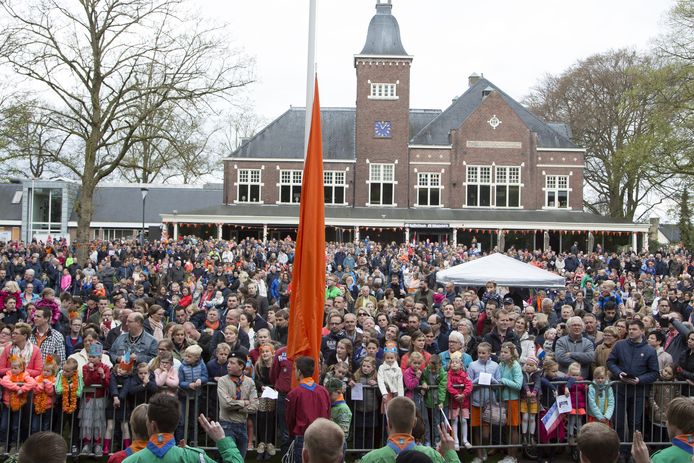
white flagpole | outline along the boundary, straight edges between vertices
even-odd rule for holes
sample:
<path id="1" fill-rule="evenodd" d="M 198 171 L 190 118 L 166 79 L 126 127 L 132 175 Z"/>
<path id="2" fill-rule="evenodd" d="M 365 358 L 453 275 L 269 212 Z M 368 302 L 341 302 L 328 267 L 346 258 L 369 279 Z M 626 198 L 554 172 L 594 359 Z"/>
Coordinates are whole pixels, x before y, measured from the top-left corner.
<path id="1" fill-rule="evenodd" d="M 309 23 L 308 46 L 307 72 L 306 93 L 306 109 L 305 132 L 304 157 L 306 157 L 307 153 L 311 122 L 314 91 L 314 87 L 316 67 L 315 59 L 316 39 L 316 0 L 309 0 Z"/>

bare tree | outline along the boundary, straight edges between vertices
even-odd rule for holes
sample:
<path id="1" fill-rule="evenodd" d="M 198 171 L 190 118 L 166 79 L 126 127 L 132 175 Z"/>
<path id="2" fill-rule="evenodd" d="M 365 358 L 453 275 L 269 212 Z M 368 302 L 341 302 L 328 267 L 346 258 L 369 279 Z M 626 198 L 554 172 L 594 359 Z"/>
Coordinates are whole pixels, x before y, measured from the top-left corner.
<path id="1" fill-rule="evenodd" d="M 0 43 L 4 43 L 3 58 L 17 73 L 45 90 L 56 102 L 55 108 L 47 107 L 48 117 L 47 126 L 61 135 L 59 149 L 54 159 L 66 167 L 82 184 L 76 204 L 78 256 L 82 262 L 86 259 L 90 223 L 93 213 L 93 195 L 97 184 L 116 170 L 133 146 L 147 137 L 142 127 L 150 117 L 166 105 L 203 105 L 212 97 L 228 97 L 251 82 L 251 60 L 234 53 L 222 37 L 223 30 L 205 27 L 187 7 L 184 0 L 26 0 L 17 1 L 1 0 L 5 21 L 0 36 Z"/>
<path id="2" fill-rule="evenodd" d="M 659 102 L 652 80 L 658 70 L 656 63 L 649 57 L 627 50 L 618 50 L 592 56 L 577 63 L 559 76 L 546 76 L 524 101 L 533 112 L 548 120 L 564 121 L 570 125 L 575 141 L 587 149 L 584 177 L 588 187 L 594 193 L 592 201 L 586 201 L 585 206 L 588 210 L 617 218 L 636 219 L 637 208 L 642 215 L 656 205 L 650 200 L 668 195 L 674 173 L 662 167 L 657 160 L 668 155 L 672 147 L 669 141 L 672 126 L 658 106 Z M 589 191 L 586 198 L 592 198 Z"/>

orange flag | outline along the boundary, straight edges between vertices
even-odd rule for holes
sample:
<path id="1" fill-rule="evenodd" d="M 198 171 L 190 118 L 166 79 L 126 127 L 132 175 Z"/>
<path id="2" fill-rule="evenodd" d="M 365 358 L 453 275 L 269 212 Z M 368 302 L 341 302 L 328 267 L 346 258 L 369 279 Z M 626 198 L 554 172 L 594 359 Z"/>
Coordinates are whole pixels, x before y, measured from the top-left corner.
<path id="1" fill-rule="evenodd" d="M 314 95 L 307 152 L 303 173 L 300 203 L 300 218 L 295 251 L 290 302 L 287 354 L 290 360 L 300 356 L 309 356 L 315 359 L 316 365 L 314 379 L 318 382 L 319 370 L 319 359 L 324 312 L 325 276 L 325 224 L 322 147 L 318 82 L 316 77 L 314 84 Z M 296 377 L 292 382 L 296 385 Z"/>

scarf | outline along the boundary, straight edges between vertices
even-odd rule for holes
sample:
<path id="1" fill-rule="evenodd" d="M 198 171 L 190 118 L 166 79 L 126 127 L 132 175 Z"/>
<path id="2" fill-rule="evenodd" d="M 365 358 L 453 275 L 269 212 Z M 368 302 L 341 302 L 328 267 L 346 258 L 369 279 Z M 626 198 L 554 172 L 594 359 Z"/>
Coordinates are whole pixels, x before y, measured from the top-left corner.
<path id="1" fill-rule="evenodd" d="M 158 459 L 162 459 L 168 451 L 176 445 L 176 440 L 172 434 L 166 433 L 158 433 L 160 434 L 153 435 L 146 444 L 146 448 L 152 452 Z"/>
<path id="2" fill-rule="evenodd" d="M 212 331 L 216 331 L 219 329 L 220 325 L 220 321 L 218 320 L 215 322 L 211 322 L 207 320 L 205 322 L 205 327 L 214 330 Z"/>
<path id="3" fill-rule="evenodd" d="M 149 323 L 153 330 L 153 336 L 157 341 L 161 341 L 163 338 L 163 322 L 157 322 L 155 321 L 151 318 L 149 318 Z"/>
<path id="4" fill-rule="evenodd" d="M 34 406 L 34 410 L 36 414 L 42 414 L 49 410 L 53 406 L 52 397 L 45 390 L 40 392 L 34 392 L 33 401 Z M 42 384 L 44 380 L 48 380 L 54 384 L 55 382 L 55 375 L 48 376 L 44 376 L 42 373 L 37 379 L 37 384 Z"/>
<path id="5" fill-rule="evenodd" d="M 231 381 L 234 383 L 235 387 L 236 396 L 236 400 L 241 400 L 241 387 L 243 383 L 244 379 L 244 374 L 240 375 L 242 376 L 236 377 L 230 375 Z"/>
<path id="6" fill-rule="evenodd" d="M 24 360 L 25 365 L 29 365 L 30 363 L 33 351 L 33 344 L 27 341 L 24 347 L 20 349 L 17 345 L 13 344 L 11 348 L 10 355 L 15 355 L 20 358 Z"/>
<path id="7" fill-rule="evenodd" d="M 77 372 L 75 372 L 72 377 L 68 378 L 61 374 L 62 398 L 62 406 L 63 410 L 66 414 L 70 414 L 74 413 L 77 407 L 77 402 L 78 382 L 79 378 Z"/>
<path id="8" fill-rule="evenodd" d="M 27 402 L 27 392 L 20 394 L 16 391 L 10 391 L 9 402 L 11 410 L 15 412 L 20 410 Z M 12 374 L 10 376 L 10 381 L 15 384 L 20 383 L 24 383 L 25 381 L 26 372 L 22 372 L 16 375 Z"/>
<path id="9" fill-rule="evenodd" d="M 387 446 L 390 448 L 398 455 L 402 452 L 413 449 L 416 445 L 414 437 L 409 434 L 403 434 L 394 434 L 390 435 L 387 442 Z"/>
<path id="10" fill-rule="evenodd" d="M 681 434 L 672 439 L 673 446 L 675 446 L 686 452 L 690 455 L 694 454 L 694 435 L 690 434 Z"/>
<path id="11" fill-rule="evenodd" d="M 312 377 L 308 377 L 301 380 L 299 386 L 302 387 L 307 390 L 312 391 L 314 390 L 316 386 L 315 382 Z"/>
<path id="12" fill-rule="evenodd" d="M 345 403 L 344 397 L 342 393 L 338 393 L 338 395 L 335 401 L 332 402 L 331 407 L 335 407 Z"/>

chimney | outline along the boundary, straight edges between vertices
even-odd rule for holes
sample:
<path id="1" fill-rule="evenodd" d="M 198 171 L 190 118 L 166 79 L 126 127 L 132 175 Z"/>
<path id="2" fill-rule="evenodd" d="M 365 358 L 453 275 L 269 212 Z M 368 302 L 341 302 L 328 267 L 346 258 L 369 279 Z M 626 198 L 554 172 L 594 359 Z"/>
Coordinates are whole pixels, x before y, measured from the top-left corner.
<path id="1" fill-rule="evenodd" d="M 473 72 L 468 78 L 469 87 L 471 87 L 477 83 L 479 81 L 480 77 L 481 76 Z"/>

